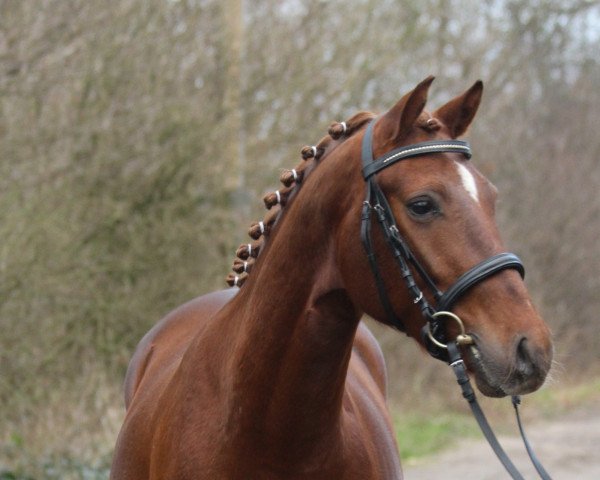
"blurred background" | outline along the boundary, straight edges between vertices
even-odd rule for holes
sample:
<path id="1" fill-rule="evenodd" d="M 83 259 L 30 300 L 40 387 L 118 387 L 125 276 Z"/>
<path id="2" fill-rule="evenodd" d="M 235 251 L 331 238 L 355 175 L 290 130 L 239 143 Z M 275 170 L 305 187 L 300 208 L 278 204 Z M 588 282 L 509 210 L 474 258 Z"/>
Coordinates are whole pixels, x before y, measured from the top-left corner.
<path id="1" fill-rule="evenodd" d="M 600 392 L 600 344 L 597 313 L 600 309 L 600 194 L 600 5 L 588 0 L 119 0 L 0 0 L 0 479 L 107 478 L 112 449 L 123 414 L 121 384 L 129 358 L 142 335 L 168 311 L 194 296 L 223 287 L 236 247 L 245 241 L 247 225 L 263 216 L 262 194 L 277 187 L 280 169 L 298 164 L 300 148 L 320 140 L 331 121 L 344 119 L 359 110 L 383 111 L 430 73 L 436 76 L 428 104 L 434 109 L 481 78 L 485 85 L 484 99 L 469 135 L 476 165 L 501 190 L 497 218 L 509 249 L 521 255 L 527 267 L 527 285 L 555 335 L 557 364 L 551 384 L 538 393 L 538 415 L 559 412 Z M 447 370 L 418 352 L 412 342 L 391 330 L 374 327 L 388 359 L 392 403 L 402 428 L 429 412 L 465 411 L 460 396 Z"/>

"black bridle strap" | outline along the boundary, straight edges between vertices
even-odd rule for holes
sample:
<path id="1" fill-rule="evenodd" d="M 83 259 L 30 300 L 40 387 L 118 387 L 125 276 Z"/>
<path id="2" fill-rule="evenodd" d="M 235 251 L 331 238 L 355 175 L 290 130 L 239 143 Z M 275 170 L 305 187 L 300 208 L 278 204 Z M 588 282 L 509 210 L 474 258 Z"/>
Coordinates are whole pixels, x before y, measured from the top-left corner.
<path id="1" fill-rule="evenodd" d="M 374 248 L 373 249 L 371 234 L 371 214 L 373 211 L 373 206 L 371 203 L 376 194 L 375 190 L 378 188 L 374 182 L 367 181 L 365 201 L 363 203 L 361 222 L 361 242 L 365 250 L 374 279 L 379 298 L 384 309 L 389 322 L 396 328 L 402 332 L 406 331 L 404 324 L 395 313 L 388 295 L 387 295 L 385 283 L 379 269 Z M 367 125 L 362 143 L 362 153 L 363 168 L 369 163 L 373 162 L 372 149 L 372 133 L 375 119 Z M 378 219 L 381 224 L 381 213 L 378 211 Z"/>
<path id="2" fill-rule="evenodd" d="M 521 401 L 520 396 L 512 396 L 512 401 L 514 408 L 518 426 L 523 442 L 529 457 L 531 461 L 539 475 L 542 480 L 551 480 L 551 478 L 537 457 L 530 444 L 525 433 L 521 420 L 518 406 L 520 405 Z"/>
<path id="3" fill-rule="evenodd" d="M 474 416 L 482 432 L 496 455 L 512 478 L 516 480 L 525 480 L 516 468 L 499 443 L 480 406 L 477 401 L 476 396 L 469 379 L 464 362 L 461 357 L 457 346 L 455 342 L 450 342 L 447 344 L 449 356 L 449 362 L 455 374 L 457 382 L 461 387 L 463 396 L 468 402 Z"/>
<path id="4" fill-rule="evenodd" d="M 392 210 L 385 196 L 376 182 L 370 179 L 367 183 L 373 192 L 372 197 L 378 211 L 378 220 L 384 232 L 386 239 L 396 258 L 401 264 L 401 268 L 405 267 L 407 261 L 411 263 L 424 281 L 431 292 L 436 302 L 442 297 L 442 292 L 440 292 L 435 283 L 430 277 L 424 268 L 413 254 L 408 245 L 402 238 L 392 215 Z M 414 281 L 412 274 L 404 279 L 411 283 L 407 285 L 414 299 L 419 297 L 421 293 Z"/>
<path id="5" fill-rule="evenodd" d="M 447 345 L 449 356 L 449 363 L 455 374 L 457 382 L 461 388 L 463 396 L 468 402 L 472 412 L 481 430 L 492 449 L 511 477 L 516 480 L 523 480 L 522 476 L 501 446 L 488 422 L 482 409 L 478 402 L 474 391 L 471 385 L 465 365 L 455 342 L 449 342 Z M 515 411 L 519 430 L 527 452 L 530 459 L 538 474 L 542 480 L 552 480 L 550 476 L 544 468 L 533 450 L 524 431 L 520 418 L 518 407 L 521 399 L 517 396 L 513 396 L 512 401 Z"/>
<path id="6" fill-rule="evenodd" d="M 395 163 L 400 160 L 404 159 L 432 153 L 442 153 L 451 152 L 463 154 L 467 159 L 471 159 L 471 149 L 467 142 L 455 140 L 445 140 L 441 141 L 430 141 L 413 144 L 395 149 L 385 154 L 373 162 L 371 152 L 371 162 L 363 166 L 363 176 L 366 180 L 381 170 Z M 372 134 L 368 136 L 372 139 Z"/>
<path id="7" fill-rule="evenodd" d="M 373 157 L 373 131 L 376 120 L 372 120 L 367 126 L 362 141 L 362 170 L 366 185 L 366 196 L 363 205 L 361 224 L 361 237 L 374 277 L 379 298 L 389 322 L 401 331 L 405 331 L 404 325 L 395 313 L 387 293 L 385 284 L 377 263 L 371 237 L 371 212 L 374 211 L 388 245 L 397 263 L 414 303 L 418 304 L 431 327 L 430 331 L 435 332 L 438 339 L 443 340 L 443 330 L 438 322 L 432 319 L 433 310 L 415 281 L 408 263 L 412 265 L 426 285 L 437 303 L 443 295 L 400 235 L 390 205 L 375 179 L 375 174 L 401 160 L 426 154 L 447 152 L 463 154 L 467 159 L 471 156 L 470 146 L 465 142 L 454 140 L 431 141 L 419 143 L 395 149 L 375 159 Z M 445 353 L 431 344 L 430 354 L 439 359 L 445 359 Z"/>
<path id="8" fill-rule="evenodd" d="M 400 235 L 386 198 L 374 178 L 365 178 L 366 184 L 366 196 L 363 205 L 361 221 L 361 238 L 375 281 L 377 292 L 390 324 L 401 331 L 406 331 L 404 324 L 395 313 L 388 295 L 384 281 L 379 269 L 371 237 L 371 213 L 374 212 L 377 220 L 381 227 L 386 241 L 398 265 L 409 292 L 415 303 L 419 305 L 424 315 L 429 318 L 433 312 L 422 292 L 417 285 L 407 262 L 411 263 L 419 273 L 433 293 L 436 300 L 441 297 L 441 293 L 414 256 Z M 363 171 L 371 165 L 383 165 L 380 169 L 388 166 L 403 158 L 409 158 L 405 153 L 410 149 L 404 148 L 395 150 L 373 162 L 372 147 L 372 134 L 375 121 L 371 121 L 366 128 L 362 144 L 362 151 Z M 442 142 L 431 142 L 432 151 L 438 152 Z M 419 145 L 419 152 L 423 151 L 425 143 Z M 417 155 L 413 152 L 410 156 Z"/>
<path id="9" fill-rule="evenodd" d="M 524 279 L 525 272 L 524 267 L 521 261 L 515 254 L 509 253 L 500 253 L 481 262 L 459 277 L 453 285 L 439 298 L 437 306 L 439 311 L 448 311 L 456 301 L 462 295 L 473 286 L 494 274 L 505 269 L 516 269 Z"/>
<path id="10" fill-rule="evenodd" d="M 367 199 L 363 204 L 361 220 L 361 240 L 367 255 L 367 258 L 375 280 L 375 283 L 379 298 L 388 319 L 394 327 L 403 332 L 406 331 L 404 324 L 395 313 L 392 306 L 389 298 L 386 292 L 386 287 L 378 267 L 375 251 L 372 245 L 371 232 L 371 213 L 373 209 L 369 201 L 372 195 L 371 190 L 372 185 L 369 183 L 367 186 Z"/>

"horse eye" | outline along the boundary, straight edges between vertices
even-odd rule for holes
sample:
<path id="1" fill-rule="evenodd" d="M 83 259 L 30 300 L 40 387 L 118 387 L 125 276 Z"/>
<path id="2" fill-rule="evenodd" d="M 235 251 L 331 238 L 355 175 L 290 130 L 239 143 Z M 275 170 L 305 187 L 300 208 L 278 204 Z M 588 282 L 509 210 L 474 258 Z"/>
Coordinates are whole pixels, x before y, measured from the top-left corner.
<path id="1" fill-rule="evenodd" d="M 439 208 L 435 201 L 428 197 L 420 197 L 411 201 L 407 204 L 407 208 L 410 214 L 414 217 L 419 219 L 423 219 L 427 217 L 432 216 L 439 212 Z"/>

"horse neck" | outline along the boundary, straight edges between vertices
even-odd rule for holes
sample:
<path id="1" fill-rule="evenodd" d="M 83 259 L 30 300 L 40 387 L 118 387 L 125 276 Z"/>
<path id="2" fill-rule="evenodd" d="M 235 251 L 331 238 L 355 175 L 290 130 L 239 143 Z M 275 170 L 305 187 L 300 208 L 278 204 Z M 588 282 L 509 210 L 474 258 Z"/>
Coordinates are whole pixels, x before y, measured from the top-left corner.
<path id="1" fill-rule="evenodd" d="M 347 197 L 347 191 L 335 192 L 335 186 L 323 179 L 309 178 L 296 198 L 286 209 L 285 216 L 269 240 L 247 282 L 226 309 L 225 315 L 235 316 L 233 340 L 235 346 L 227 366 L 230 383 L 229 409 L 232 414 L 230 425 L 235 425 L 239 432 L 258 432 L 271 443 L 270 447 L 284 446 L 287 453 L 300 450 L 302 445 L 316 445 L 335 431 L 339 418 L 347 370 L 354 336 L 361 315 L 343 290 L 335 264 L 335 236 L 340 219 L 341 198 Z"/>

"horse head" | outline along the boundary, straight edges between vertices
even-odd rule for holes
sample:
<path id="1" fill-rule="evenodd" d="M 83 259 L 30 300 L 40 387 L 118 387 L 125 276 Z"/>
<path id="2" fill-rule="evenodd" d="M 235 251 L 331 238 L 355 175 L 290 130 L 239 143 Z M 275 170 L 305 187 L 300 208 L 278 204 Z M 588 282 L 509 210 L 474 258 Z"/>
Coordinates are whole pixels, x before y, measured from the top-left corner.
<path id="1" fill-rule="evenodd" d="M 483 87 L 480 80 L 464 93 L 431 113 L 425 110 L 428 89 L 434 77 L 428 77 L 374 122 L 371 131 L 354 136 L 331 152 L 327 164 L 339 170 L 337 178 L 345 178 L 347 193 L 340 212 L 343 216 L 337 235 L 339 269 L 344 287 L 360 309 L 381 322 L 393 323 L 390 316 L 402 319 L 401 328 L 418 342 L 431 349 L 430 339 L 421 333 L 431 312 L 425 311 L 418 304 L 435 306 L 440 300 L 440 294 L 451 289 L 462 275 L 489 259 L 505 251 L 494 219 L 497 190 L 474 166 L 460 149 L 461 145 L 454 140 L 466 131 L 475 115 L 481 99 Z M 443 315 L 445 338 L 451 340 L 464 331 L 469 339 L 459 349 L 482 394 L 497 397 L 531 392 L 542 386 L 551 364 L 552 346 L 549 330 L 534 307 L 519 271 L 522 267 L 516 257 L 505 255 L 506 264 L 472 283 L 452 301 L 451 309 L 454 315 Z M 361 150 L 370 149 L 375 159 L 395 151 L 405 152 L 407 147 L 417 146 L 417 153 L 378 170 L 367 179 L 374 182 L 388 204 L 389 221 L 395 224 L 403 245 L 388 239 L 389 235 L 373 225 L 372 250 L 378 272 L 373 273 L 359 239 L 361 217 L 381 199 L 364 201 L 365 181 L 350 173 L 361 171 Z M 422 297 L 412 296 L 397 260 L 398 250 L 405 256 L 412 257 L 421 270 L 409 266 L 416 283 L 414 291 L 422 293 Z M 387 300 L 383 301 L 373 278 L 379 274 Z M 452 148 L 430 151 L 429 146 L 446 144 Z M 365 148 L 365 135 L 373 135 Z M 377 217 L 381 212 L 372 212 L 372 217 Z M 366 222 L 378 223 L 372 218 Z"/>

